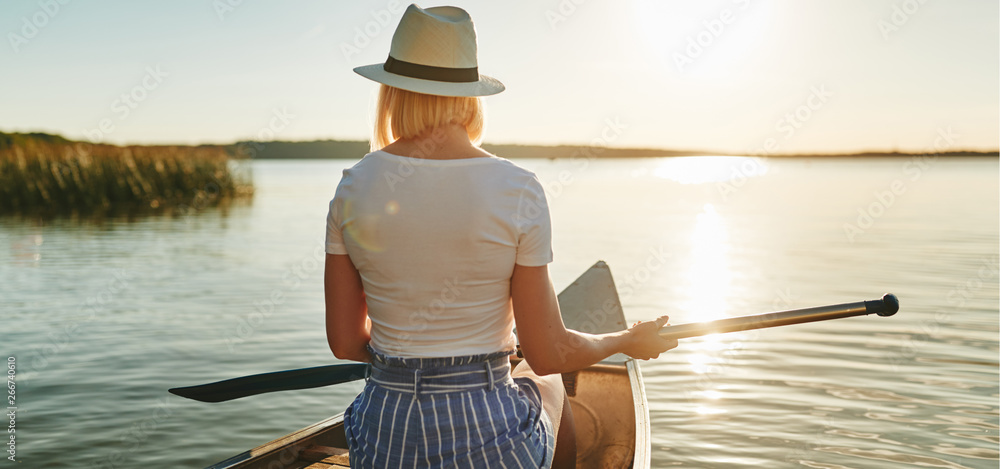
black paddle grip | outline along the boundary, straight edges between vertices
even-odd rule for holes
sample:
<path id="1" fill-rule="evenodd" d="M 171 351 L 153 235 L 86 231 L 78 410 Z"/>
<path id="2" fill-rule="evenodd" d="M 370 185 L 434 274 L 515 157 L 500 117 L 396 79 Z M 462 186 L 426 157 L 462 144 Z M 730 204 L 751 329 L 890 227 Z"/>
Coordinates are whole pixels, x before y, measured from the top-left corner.
<path id="1" fill-rule="evenodd" d="M 865 301 L 866 314 L 877 314 L 878 316 L 885 317 L 891 316 L 898 312 L 899 308 L 899 302 L 895 294 L 887 293 L 881 299 Z"/>

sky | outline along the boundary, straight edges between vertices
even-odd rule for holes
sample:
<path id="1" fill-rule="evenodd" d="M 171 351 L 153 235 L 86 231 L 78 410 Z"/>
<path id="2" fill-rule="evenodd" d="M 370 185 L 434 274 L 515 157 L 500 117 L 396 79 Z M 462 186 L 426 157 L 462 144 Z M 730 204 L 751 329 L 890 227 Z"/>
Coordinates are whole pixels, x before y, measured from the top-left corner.
<path id="1" fill-rule="evenodd" d="M 1000 8 L 995 0 L 771 0 L 667 1 L 537 0 L 533 1 L 453 1 L 471 14 L 478 32 L 480 72 L 502 80 L 508 90 L 485 99 L 488 113 L 485 140 L 490 143 L 565 144 L 714 151 L 731 154 L 833 153 L 868 151 L 927 151 L 946 134 L 950 149 L 996 150 L 1000 144 Z M 146 144 L 228 143 L 248 139 L 271 140 L 368 139 L 377 85 L 353 73 L 352 67 L 385 61 L 394 28 L 408 2 L 391 1 L 202 0 L 81 2 L 66 0 L 0 2 L 0 131 L 43 131 L 92 142 Z"/>

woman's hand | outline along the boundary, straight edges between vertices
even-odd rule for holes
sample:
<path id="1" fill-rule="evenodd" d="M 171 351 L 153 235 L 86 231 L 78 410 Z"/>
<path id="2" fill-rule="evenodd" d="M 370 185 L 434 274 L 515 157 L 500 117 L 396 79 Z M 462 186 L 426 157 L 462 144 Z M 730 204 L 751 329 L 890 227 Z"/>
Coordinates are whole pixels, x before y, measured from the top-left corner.
<path id="1" fill-rule="evenodd" d="M 627 332 L 628 342 L 623 352 L 632 358 L 645 360 L 658 358 L 659 354 L 678 346 L 677 340 L 670 340 L 661 337 L 658 332 L 663 326 L 668 325 L 669 316 L 662 316 L 651 322 L 638 322 L 631 327 Z"/>

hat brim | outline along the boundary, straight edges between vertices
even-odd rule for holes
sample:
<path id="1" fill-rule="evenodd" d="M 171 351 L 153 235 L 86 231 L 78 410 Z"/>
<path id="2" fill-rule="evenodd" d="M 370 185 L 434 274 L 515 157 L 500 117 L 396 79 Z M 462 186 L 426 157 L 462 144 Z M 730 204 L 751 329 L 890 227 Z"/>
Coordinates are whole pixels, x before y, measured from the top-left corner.
<path id="1" fill-rule="evenodd" d="M 497 79 L 479 73 L 479 80 L 475 82 L 445 82 L 413 78 L 384 71 L 384 63 L 356 67 L 352 69 L 359 75 L 379 83 L 398 88 L 419 93 L 444 96 L 473 97 L 495 95 L 505 90 L 505 86 Z"/>

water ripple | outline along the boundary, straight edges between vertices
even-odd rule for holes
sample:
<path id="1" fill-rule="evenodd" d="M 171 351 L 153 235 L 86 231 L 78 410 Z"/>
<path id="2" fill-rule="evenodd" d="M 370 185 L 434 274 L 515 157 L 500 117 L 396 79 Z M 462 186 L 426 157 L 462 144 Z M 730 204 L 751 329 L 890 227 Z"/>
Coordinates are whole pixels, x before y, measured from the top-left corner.
<path id="1" fill-rule="evenodd" d="M 935 467 L 953 469 L 973 469 L 966 466 L 933 457 L 899 453 L 887 450 L 868 450 L 859 448 L 826 446 L 817 448 L 815 450 L 826 452 L 875 460 L 878 460 L 924 467 Z"/>
<path id="2" fill-rule="evenodd" d="M 962 408 L 991 409 L 991 407 L 977 404 L 951 402 L 939 400 L 914 398 L 889 391 L 875 389 L 844 387 L 826 383 L 817 383 L 785 381 L 790 386 L 812 388 L 824 390 L 831 395 L 848 400 L 863 400 L 885 402 L 904 402 L 909 404 L 924 405 L 952 408 Z"/>

